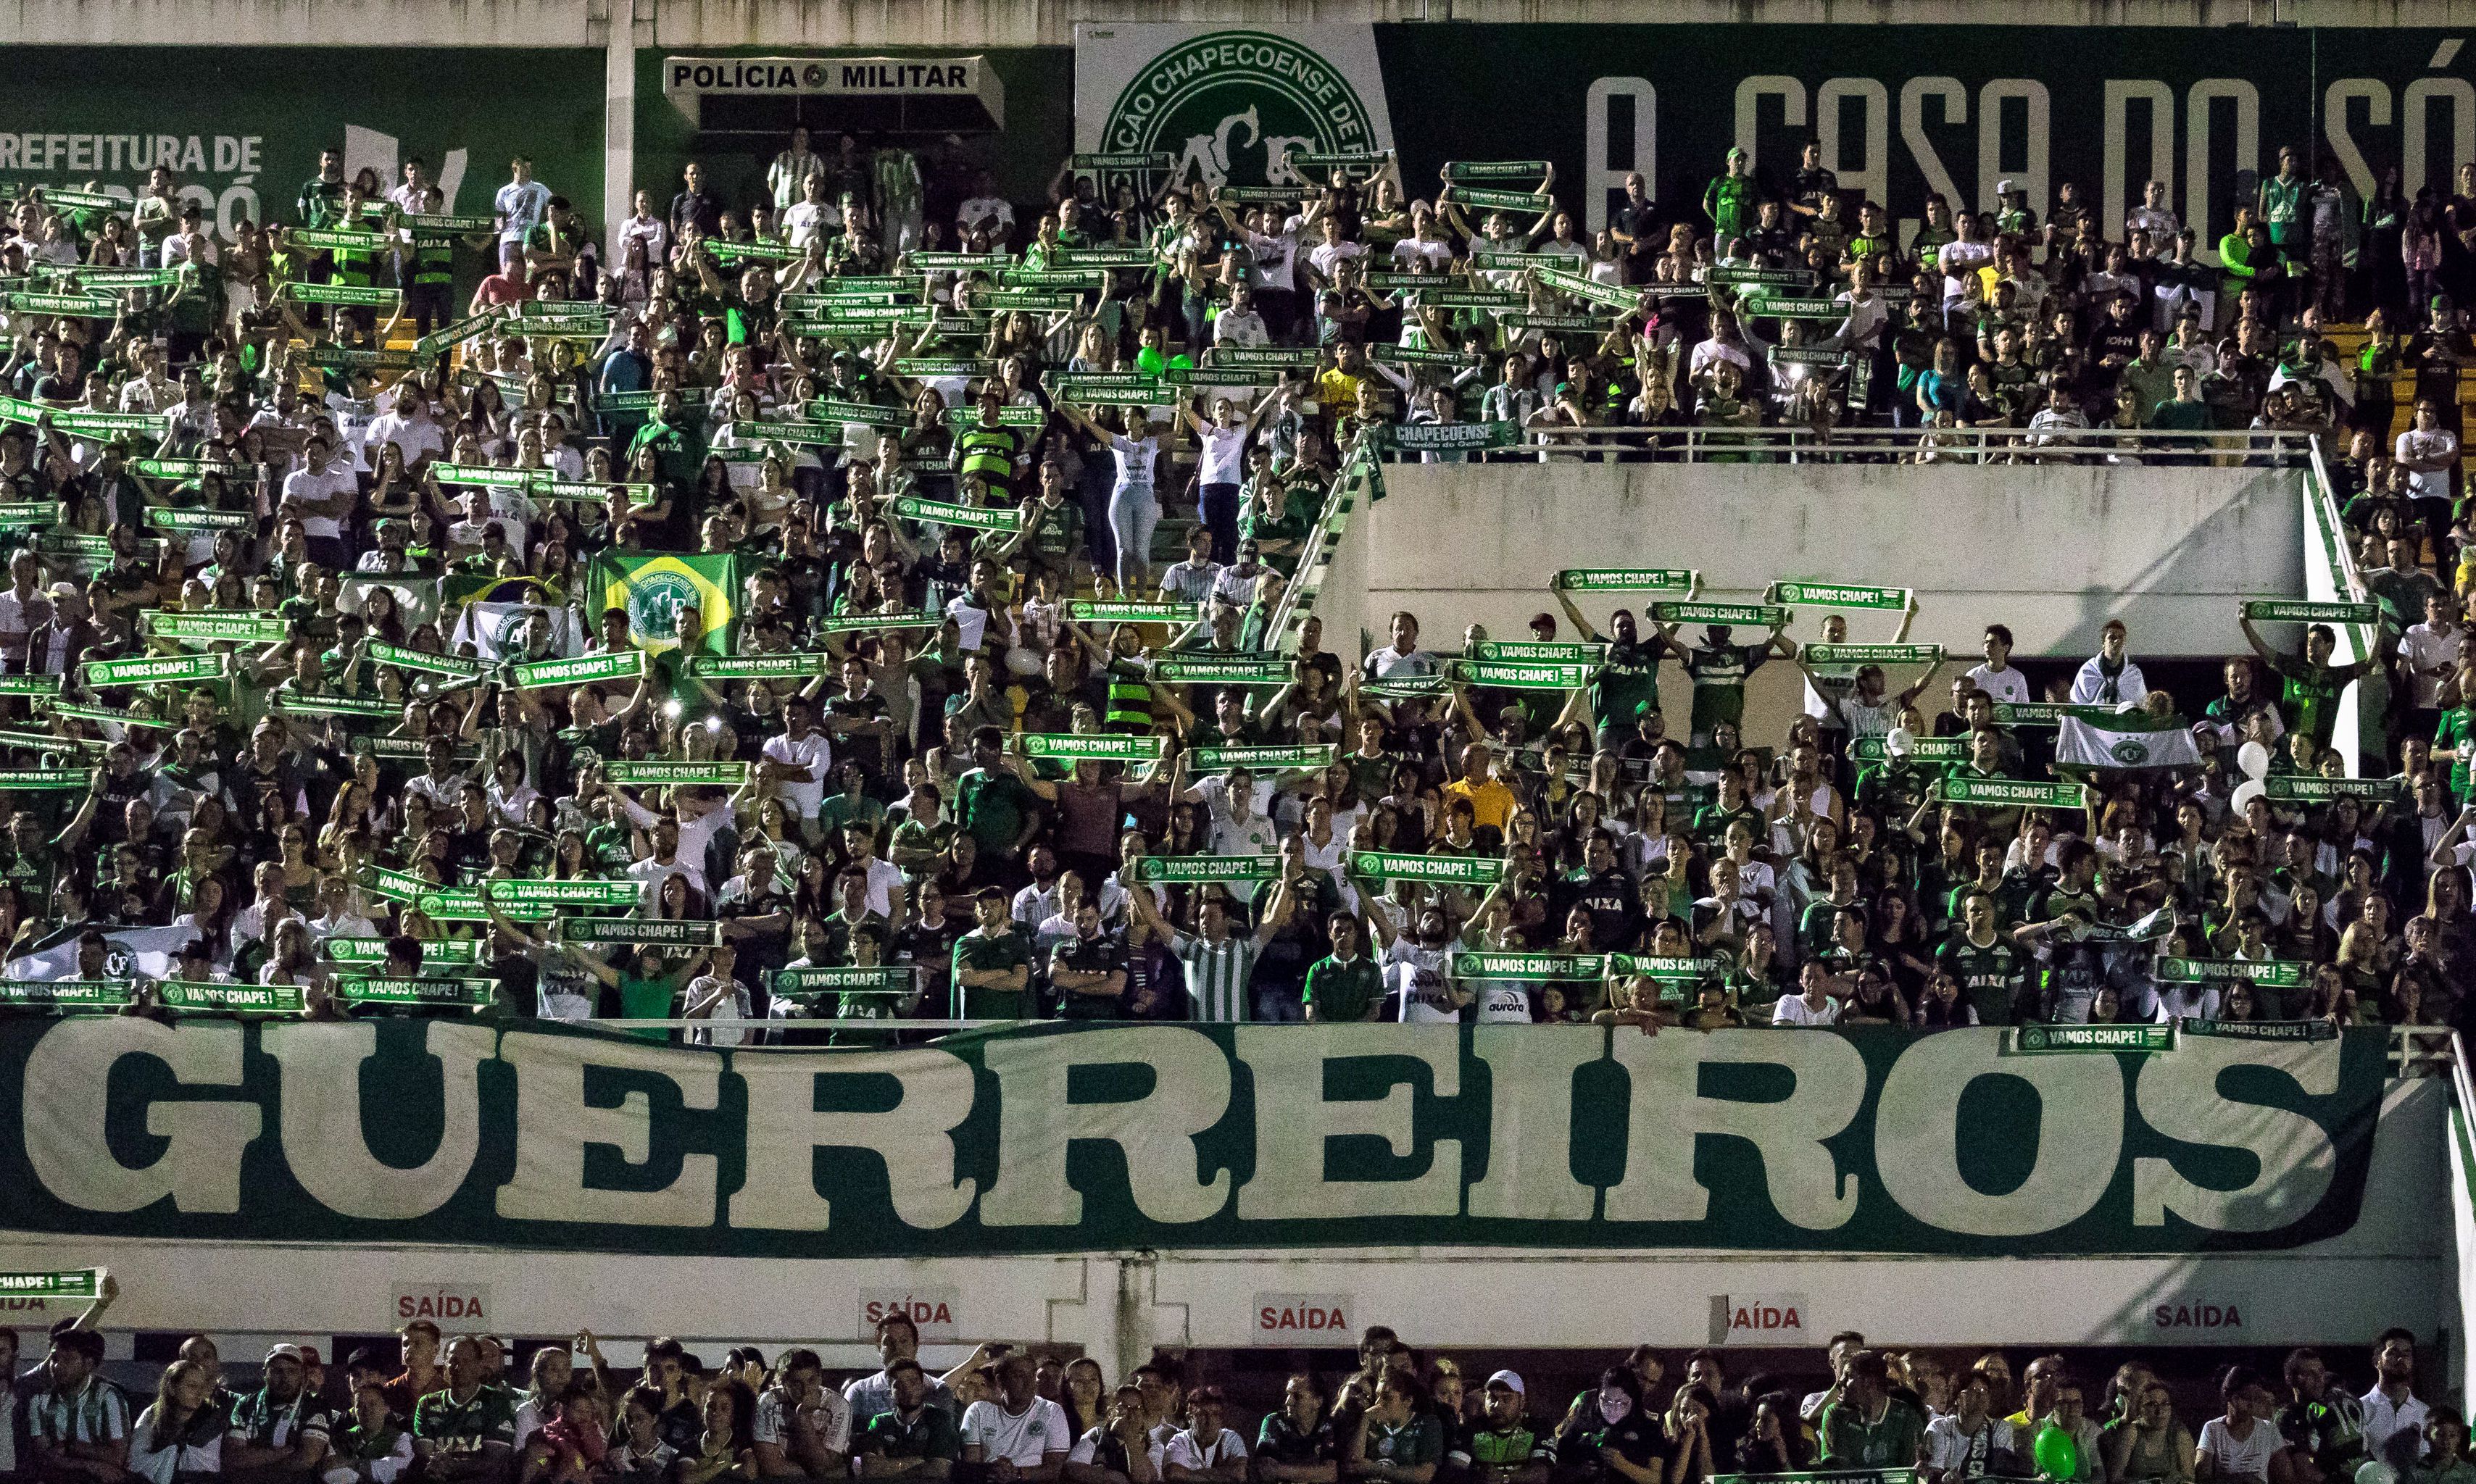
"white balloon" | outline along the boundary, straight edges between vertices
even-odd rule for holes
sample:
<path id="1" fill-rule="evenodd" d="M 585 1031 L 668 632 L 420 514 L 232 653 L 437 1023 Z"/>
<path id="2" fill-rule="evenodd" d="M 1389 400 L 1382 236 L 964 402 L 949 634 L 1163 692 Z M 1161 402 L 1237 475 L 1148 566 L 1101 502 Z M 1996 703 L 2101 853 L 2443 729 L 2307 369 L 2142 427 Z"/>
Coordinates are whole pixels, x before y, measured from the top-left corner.
<path id="1" fill-rule="evenodd" d="M 2393 1465 L 2378 1460 L 2368 1460 L 2357 1470 L 2355 1476 L 2356 1484 L 2398 1484 L 2398 1471 Z"/>
<path id="2" fill-rule="evenodd" d="M 2236 787 L 2231 796 L 2231 804 L 2234 810 L 2240 813 L 2247 809 L 2251 802 L 2264 796 L 2266 792 L 2266 784 L 2258 778 L 2248 779 Z"/>
<path id="3" fill-rule="evenodd" d="M 2259 741 L 2246 741 L 2239 750 L 2237 758 L 2240 770 L 2247 779 L 2259 779 L 2267 776 L 2271 763 L 2271 755 L 2267 747 Z"/>
<path id="4" fill-rule="evenodd" d="M 1894 727 L 1889 730 L 1884 739 L 1886 751 L 1894 756 L 1907 756 L 1914 749 L 1914 735 L 1906 727 Z"/>

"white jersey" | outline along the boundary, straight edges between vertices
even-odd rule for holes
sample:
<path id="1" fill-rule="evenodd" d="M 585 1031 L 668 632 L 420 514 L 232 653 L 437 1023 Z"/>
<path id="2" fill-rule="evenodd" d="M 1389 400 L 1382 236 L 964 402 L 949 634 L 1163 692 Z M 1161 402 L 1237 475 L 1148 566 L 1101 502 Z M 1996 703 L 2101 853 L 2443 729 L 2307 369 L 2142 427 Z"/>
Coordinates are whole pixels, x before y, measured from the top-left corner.
<path id="1" fill-rule="evenodd" d="M 985 1461 L 1006 1458 L 1019 1469 L 1039 1468 L 1046 1452 L 1070 1453 L 1074 1441 L 1065 1414 L 1058 1403 L 1035 1397 L 1022 1414 L 1009 1414 L 998 1400 L 976 1401 L 965 1411 L 960 1429 L 962 1445 L 981 1447 Z"/>
<path id="2" fill-rule="evenodd" d="M 1427 949 L 1405 937 L 1397 937 L 1380 956 L 1386 990 L 1400 994 L 1399 1020 L 1402 1023 L 1450 1023 L 1458 1021 L 1458 1013 L 1452 1004 L 1446 971 L 1450 949 Z"/>

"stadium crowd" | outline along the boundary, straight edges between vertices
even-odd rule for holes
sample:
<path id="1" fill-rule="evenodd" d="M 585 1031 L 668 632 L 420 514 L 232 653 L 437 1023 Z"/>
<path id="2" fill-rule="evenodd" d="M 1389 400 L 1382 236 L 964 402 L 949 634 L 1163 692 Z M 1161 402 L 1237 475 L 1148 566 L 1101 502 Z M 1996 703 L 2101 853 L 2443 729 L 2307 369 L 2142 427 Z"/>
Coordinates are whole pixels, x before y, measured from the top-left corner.
<path id="1" fill-rule="evenodd" d="M 418 160 L 400 183 L 346 179 L 333 151 L 287 221 L 214 241 L 165 173 L 133 206 L 77 189 L 24 192 L 0 253 L 11 341 L 0 451 L 8 819 L 0 889 L 12 1001 L 164 1014 L 275 1005 L 210 986 L 288 986 L 313 1018 L 441 1002 L 517 1017 L 714 1020 L 691 1040 L 740 1045 L 745 1018 L 1372 1019 L 1685 1026 L 2133 1021 L 2455 1025 L 2476 951 L 2468 865 L 2476 656 L 2459 608 L 2457 310 L 2389 268 L 2385 231 L 2283 160 L 2209 270 L 2158 200 L 2105 224 L 2065 185 L 2051 217 L 1938 213 L 1905 245 L 1815 164 L 1773 184 L 1730 159 L 1696 219 L 1630 206 L 1586 243 L 1535 161 L 1473 162 L 1415 202 L 1390 168 L 1286 187 L 1145 194 L 1070 161 L 1036 219 L 991 192 L 798 137 L 774 163 L 766 200 L 723 203 L 693 167 L 665 210 L 649 191 L 607 245 L 519 159 L 487 217 L 447 216 Z M 1410 613 L 1356 666 L 1326 649 L 1300 564 L 1380 451 L 1433 427 L 1797 420 L 1818 396 L 1872 418 L 2330 431 L 2330 476 L 2368 556 L 2373 658 L 2339 665 L 2327 626 L 2292 653 L 2258 629 L 2213 698 L 2151 690 L 2119 622 L 2064 696 L 2033 695 L 2000 621 L 1941 711 L 1935 656 L 1844 664 L 1787 636 L 1785 607 L 1708 620 L 1561 576 L 1526 638 L 1432 650 Z M 2400 743 L 2351 788 L 2336 728 L 2351 684 L 2384 666 Z M 1803 670 L 1807 712 L 1768 744 L 1745 735 L 1746 677 L 1767 662 Z M 2361 308 L 2376 318 L 2364 367 L 2341 367 L 2323 331 Z M 2090 759 L 2072 739 L 2137 725 L 2162 742 Z M 2393 367 L 2416 375 L 2414 425 L 2390 439 Z M 1669 660 L 1692 684 L 1682 726 L 1661 710 Z M 1488 447 L 1433 434 L 1427 458 Z"/>
<path id="2" fill-rule="evenodd" d="M 151 1403 L 100 1375 L 104 1337 L 71 1319 L 54 1325 L 44 1360 L 19 1374 L 16 1332 L 0 1328 L 0 1362 L 14 1384 L 0 1391 L 0 1477 L 38 1484 L 399 1484 L 399 1480 L 705 1484 L 719 1480 L 887 1478 L 1037 1484 L 1700 1484 L 1717 1478 L 1874 1470 L 1881 1484 L 1959 1484 L 1983 1478 L 2067 1484 L 2464 1484 L 2466 1429 L 2457 1411 L 2417 1397 L 2414 1342 L 2404 1328 L 2383 1332 L 2355 1377 L 2309 1348 L 2290 1350 L 2275 1377 L 2238 1364 L 2222 1369 L 2200 1416 L 2180 1416 L 2175 1387 L 2138 1356 L 2106 1373 L 2075 1374 L 2063 1354 L 2033 1355 L 2018 1373 L 2000 1348 L 1960 1359 L 1924 1348 L 1872 1348 L 1854 1331 L 1834 1335 L 1809 1393 L 1795 1371 L 1729 1375 L 1729 1354 L 1693 1350 L 1671 1382 L 1666 1356 L 1641 1346 L 1572 1393 L 1535 1397 L 1515 1370 L 1465 1373 L 1453 1356 L 1420 1353 L 1384 1325 L 1365 1330 L 1352 1370 L 1331 1378 L 1300 1369 L 1251 1430 L 1222 1386 L 1161 1354 L 1113 1384 L 1094 1358 L 991 1342 L 941 1375 L 923 1367 L 914 1322 L 896 1313 L 876 1327 L 881 1369 L 836 1383 L 816 1349 L 735 1348 L 710 1368 L 674 1338 L 648 1340 L 633 1373 L 613 1366 L 590 1332 L 531 1348 L 413 1321 L 392 1349 L 361 1346 L 331 1366 L 312 1348 L 279 1342 L 238 1386 L 208 1335 L 190 1336 L 161 1373 Z"/>

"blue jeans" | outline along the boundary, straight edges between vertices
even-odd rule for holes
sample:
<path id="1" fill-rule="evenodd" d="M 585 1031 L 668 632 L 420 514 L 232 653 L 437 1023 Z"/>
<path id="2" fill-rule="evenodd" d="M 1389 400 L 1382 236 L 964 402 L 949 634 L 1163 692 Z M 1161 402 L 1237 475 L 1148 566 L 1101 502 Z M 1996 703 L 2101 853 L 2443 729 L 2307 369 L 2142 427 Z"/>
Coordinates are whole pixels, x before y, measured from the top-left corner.
<path id="1" fill-rule="evenodd" d="M 1150 581 L 1151 539 L 1161 512 L 1153 488 L 1150 485 L 1132 486 L 1121 484 L 1112 489 L 1108 510 L 1108 524 L 1116 544 L 1116 571 L 1122 594 L 1141 596 L 1137 589 Z"/>

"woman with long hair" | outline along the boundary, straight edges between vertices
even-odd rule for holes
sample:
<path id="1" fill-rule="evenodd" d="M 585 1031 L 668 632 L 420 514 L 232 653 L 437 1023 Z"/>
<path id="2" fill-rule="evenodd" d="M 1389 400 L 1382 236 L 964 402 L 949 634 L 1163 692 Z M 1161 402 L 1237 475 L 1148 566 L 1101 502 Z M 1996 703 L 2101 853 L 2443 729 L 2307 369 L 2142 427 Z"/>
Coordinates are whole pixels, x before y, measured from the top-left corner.
<path id="1" fill-rule="evenodd" d="M 129 1429 L 128 1472 L 150 1484 L 181 1484 L 222 1477 L 221 1450 L 225 1429 L 225 1419 L 209 1402 L 213 1387 L 213 1373 L 203 1360 L 184 1359 L 167 1367 L 159 1380 L 155 1398 Z"/>
<path id="2" fill-rule="evenodd" d="M 1107 1409 L 1109 1390 L 1104 1373 L 1098 1362 L 1089 1356 L 1078 1356 L 1067 1364 L 1063 1371 L 1060 1403 L 1067 1415 L 1070 1435 L 1078 1439 L 1102 1423 Z"/>
<path id="3" fill-rule="evenodd" d="M 672 1468 L 673 1484 L 709 1484 L 732 1474 L 752 1482 L 757 1475 L 753 1434 L 756 1399 L 746 1382 L 733 1377 L 708 1387 L 703 1411 L 705 1424 L 695 1454 L 682 1456 Z"/>

